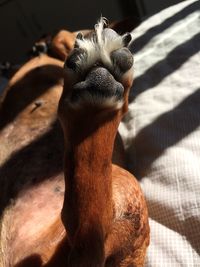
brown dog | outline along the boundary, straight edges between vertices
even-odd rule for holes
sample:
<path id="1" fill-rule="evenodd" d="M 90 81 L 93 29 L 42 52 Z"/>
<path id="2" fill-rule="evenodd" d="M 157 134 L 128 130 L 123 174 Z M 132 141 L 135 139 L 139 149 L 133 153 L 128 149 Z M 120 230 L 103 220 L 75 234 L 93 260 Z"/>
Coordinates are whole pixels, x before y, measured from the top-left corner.
<path id="1" fill-rule="evenodd" d="M 62 32 L 52 41 L 52 48 L 58 57 L 64 59 L 73 47 L 75 41 L 75 48 L 70 54 L 63 69 L 63 61 L 44 55 L 33 59 L 22 67 L 11 80 L 2 101 L 0 112 L 0 141 L 1 145 L 0 158 L 0 177 L 1 243 L 0 247 L 1 259 L 1 266 L 30 266 L 107 267 L 118 267 L 143 266 L 149 239 L 149 231 L 147 211 L 144 199 L 138 184 L 131 174 L 111 163 L 114 142 L 119 122 L 127 109 L 128 101 L 128 94 L 132 81 L 132 55 L 125 46 L 130 40 L 130 35 L 119 36 L 113 30 L 103 29 L 103 20 L 96 27 L 95 32 L 86 39 L 80 34 L 74 42 L 77 34 Z M 118 144 L 115 154 L 120 165 L 123 165 L 123 151 Z M 62 130 L 57 120 L 57 111 L 59 99 L 59 114 Z M 65 152 L 65 157 L 63 174 L 63 156 Z"/>

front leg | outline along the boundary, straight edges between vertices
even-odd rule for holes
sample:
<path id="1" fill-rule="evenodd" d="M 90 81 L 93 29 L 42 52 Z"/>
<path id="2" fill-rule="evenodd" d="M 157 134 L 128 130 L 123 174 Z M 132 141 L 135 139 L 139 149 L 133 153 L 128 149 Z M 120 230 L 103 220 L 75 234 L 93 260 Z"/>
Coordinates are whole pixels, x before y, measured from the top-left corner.
<path id="1" fill-rule="evenodd" d="M 133 56 L 126 46 L 131 40 L 131 34 L 120 36 L 112 30 L 104 27 L 104 22 L 102 18 L 95 28 L 95 32 L 89 37 L 85 38 L 79 33 L 76 39 L 75 46 L 64 65 L 66 75 L 63 93 L 60 101 L 58 113 L 63 129 L 65 137 L 65 196 L 62 214 L 62 221 L 68 233 L 71 246 L 71 252 L 69 258 L 69 267 L 102 267 L 106 266 L 119 267 L 128 267 L 127 254 L 124 252 L 132 253 L 133 248 L 130 243 L 135 241 L 134 236 L 135 225 L 138 221 L 122 219 L 124 223 L 120 226 L 128 227 L 128 231 L 124 232 L 116 228 L 119 218 L 117 217 L 118 209 L 117 201 L 124 198 L 124 191 L 120 189 L 124 187 L 124 181 L 119 185 L 119 196 L 113 195 L 114 182 L 113 178 L 112 155 L 114 142 L 119 124 L 128 106 L 128 95 L 133 79 Z M 120 256 L 115 250 L 122 249 L 122 259 L 115 261 L 114 265 L 110 265 L 110 258 Z M 116 241 L 126 234 L 131 237 L 128 243 L 122 238 L 119 245 Z M 142 198 L 137 200 L 139 207 L 145 206 Z M 132 178 L 128 177 L 128 184 L 133 190 L 133 186 L 129 182 Z M 142 196 L 140 189 L 131 193 L 138 193 Z M 132 206 L 138 194 L 131 201 Z M 126 204 L 121 211 L 126 212 Z M 122 177 L 119 170 L 118 177 Z M 140 207 L 138 211 L 143 213 Z M 139 220 L 139 229 L 140 227 L 141 221 Z M 136 211 L 132 209 L 131 213 Z"/>

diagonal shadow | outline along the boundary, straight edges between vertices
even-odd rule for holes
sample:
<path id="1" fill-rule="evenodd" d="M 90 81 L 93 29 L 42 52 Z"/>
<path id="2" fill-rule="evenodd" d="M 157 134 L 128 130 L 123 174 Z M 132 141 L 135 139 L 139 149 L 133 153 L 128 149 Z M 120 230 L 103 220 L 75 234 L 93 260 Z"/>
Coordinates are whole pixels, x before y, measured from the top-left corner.
<path id="1" fill-rule="evenodd" d="M 68 265 L 68 259 L 69 253 L 71 248 L 68 241 L 66 237 L 64 237 L 60 242 L 55 250 L 54 254 L 48 262 L 44 264 L 42 261 L 41 256 L 37 254 L 31 255 L 20 262 L 13 267 L 67 267 Z"/>
<path id="2" fill-rule="evenodd" d="M 63 135 L 59 121 L 55 121 L 47 132 L 37 139 L 31 143 L 20 150 L 11 155 L 9 159 L 0 167 L 0 187 L 1 191 L 0 198 L 0 216 L 5 208 L 10 204 L 10 201 L 12 201 L 17 197 L 19 192 L 23 189 L 23 186 L 32 186 L 57 175 L 62 174 L 63 170 L 63 160 L 64 150 L 63 139 Z"/>
<path id="3" fill-rule="evenodd" d="M 41 95 L 45 92 L 49 90 L 54 85 L 58 84 L 59 80 L 63 77 L 63 68 L 55 65 L 48 64 L 43 66 L 37 67 L 28 72 L 26 75 L 12 86 L 9 89 L 4 100 L 3 101 L 0 107 L 0 131 L 9 123 L 13 121 L 20 112 Z"/>
<path id="4" fill-rule="evenodd" d="M 182 66 L 188 59 L 200 51 L 200 45 L 199 47 L 200 39 L 200 33 L 197 33 L 197 34 L 187 41 L 174 48 L 165 58 L 158 62 L 150 68 L 144 73 L 135 79 L 134 82 L 129 98 L 129 101 L 132 102 L 137 96 L 139 94 L 143 92 L 148 89 L 150 89 L 154 87 L 159 84 L 162 80 L 171 74 L 176 70 Z"/>
<path id="5" fill-rule="evenodd" d="M 173 146 L 197 129 L 200 125 L 200 88 L 198 88 L 178 105 L 173 109 L 161 115 L 153 122 L 142 129 L 136 136 L 133 144 L 128 148 L 129 163 L 129 167 L 139 180 L 141 179 L 149 173 L 149 169 L 154 161 L 161 156 L 166 149 Z M 192 232 L 188 228 L 189 222 L 192 221 L 192 225 L 198 225 L 199 223 L 197 217 L 193 216 L 186 218 L 181 223 L 173 224 L 177 220 L 170 206 L 164 205 L 158 201 L 154 201 L 150 200 L 148 208 L 150 216 L 153 220 L 178 233 L 182 236 L 185 236 L 188 241 L 196 252 L 199 254 L 200 250 L 194 237 Z M 133 150 L 135 154 L 134 162 L 130 160 L 133 155 Z M 171 217 L 172 221 L 166 221 L 166 216 Z M 157 210 L 162 210 L 163 214 L 155 212 Z"/>
<path id="6" fill-rule="evenodd" d="M 161 115 L 153 122 L 142 129 L 140 131 L 136 136 L 133 141 L 132 145 L 128 148 L 127 152 L 129 164 L 128 163 L 130 171 L 134 173 L 138 179 L 140 179 L 145 176 L 149 168 L 156 159 L 168 148 L 174 145 L 181 140 L 194 131 L 200 124 L 200 110 L 199 106 L 200 102 L 200 87 L 194 93 L 190 95 L 185 99 L 177 106 L 173 109 Z M 135 162 L 131 161 L 133 153 L 135 150 Z M 136 160 L 139 159 L 139 162 Z"/>
<path id="7" fill-rule="evenodd" d="M 200 8 L 199 0 L 187 6 L 177 13 L 171 17 L 166 19 L 165 21 L 158 25 L 152 27 L 148 30 L 141 36 L 135 39 L 131 44 L 131 52 L 132 50 L 135 54 L 136 53 L 144 47 L 150 40 L 154 38 L 154 37 L 173 25 L 175 23 L 178 21 L 185 19 L 185 17 L 186 17 Z"/>
<path id="8" fill-rule="evenodd" d="M 32 255 L 26 258 L 20 262 L 14 265 L 16 266 L 13 267 L 41 267 L 43 266 L 41 258 L 39 255 L 35 254 L 36 255 Z"/>

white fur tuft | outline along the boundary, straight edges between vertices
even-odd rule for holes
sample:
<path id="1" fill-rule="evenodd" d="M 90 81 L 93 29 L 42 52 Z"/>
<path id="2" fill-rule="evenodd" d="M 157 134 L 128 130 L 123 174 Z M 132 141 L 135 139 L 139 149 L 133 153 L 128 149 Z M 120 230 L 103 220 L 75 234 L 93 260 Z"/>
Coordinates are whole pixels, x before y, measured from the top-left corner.
<path id="1" fill-rule="evenodd" d="M 86 71 L 97 62 L 100 61 L 106 66 L 109 70 L 114 72 L 116 66 L 114 66 L 112 62 L 110 57 L 110 53 L 115 50 L 122 48 L 124 46 L 122 36 L 118 35 L 114 38 L 110 38 L 106 37 L 103 33 L 104 26 L 108 24 L 105 18 L 101 17 L 99 21 L 95 26 L 95 37 L 87 39 L 87 38 L 80 39 L 76 39 L 76 42 L 78 46 L 86 51 L 86 55 L 83 55 L 78 58 L 77 65 L 79 66 L 79 70 L 82 72 Z"/>

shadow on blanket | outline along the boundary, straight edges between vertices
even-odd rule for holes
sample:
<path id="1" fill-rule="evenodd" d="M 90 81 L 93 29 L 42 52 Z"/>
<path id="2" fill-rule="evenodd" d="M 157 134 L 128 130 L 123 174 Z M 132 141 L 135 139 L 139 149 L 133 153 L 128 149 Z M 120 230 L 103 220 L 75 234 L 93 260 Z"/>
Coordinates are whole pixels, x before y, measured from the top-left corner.
<path id="1" fill-rule="evenodd" d="M 199 44 L 200 42 L 200 35 L 199 33 L 197 34 L 187 41 L 174 48 L 165 58 L 158 62 L 150 68 L 143 74 L 135 79 L 133 85 L 132 89 L 130 93 L 129 102 L 131 102 L 137 98 L 137 96 L 145 91 L 154 87 L 159 84 L 162 80 L 174 72 L 179 68 L 194 55 L 200 51 L 200 49 L 198 45 L 192 45 L 195 44 Z"/>
<path id="2" fill-rule="evenodd" d="M 162 23 L 152 27 L 146 31 L 143 35 L 135 39 L 132 43 L 131 47 L 134 52 L 135 53 L 136 53 L 140 50 L 152 39 L 157 35 L 173 25 L 174 24 L 186 17 L 197 10 L 198 10 L 199 6 L 198 2 L 193 2 L 195 3 L 190 4 L 174 15 L 168 18 L 163 22 Z"/>
<path id="3" fill-rule="evenodd" d="M 136 177 L 141 179 L 147 173 L 149 168 L 156 159 L 168 148 L 172 146 L 188 135 L 196 129 L 200 124 L 200 111 L 199 107 L 200 99 L 200 87 L 195 92 L 185 99 L 178 105 L 173 109 L 161 115 L 154 121 L 141 130 L 136 136 L 132 144 L 128 149 L 127 153 L 131 155 L 133 150 L 137 151 L 135 164 L 128 164 L 132 167 L 131 171 L 135 173 Z M 159 135 L 163 136 L 163 143 L 158 143 L 156 137 L 157 136 L 150 134 L 155 132 L 155 129 L 159 129 Z M 182 127 L 183 124 L 181 122 L 184 118 L 191 123 L 186 127 Z M 145 140 L 150 138 L 151 135 L 151 147 L 149 146 L 147 151 L 146 143 Z M 170 129 L 177 134 L 169 136 L 165 134 Z M 137 162 L 137 158 L 142 159 L 145 153 L 145 161 L 139 164 Z M 142 168 L 138 170 L 138 166 L 142 166 Z M 152 150 L 154 152 L 152 155 Z"/>

